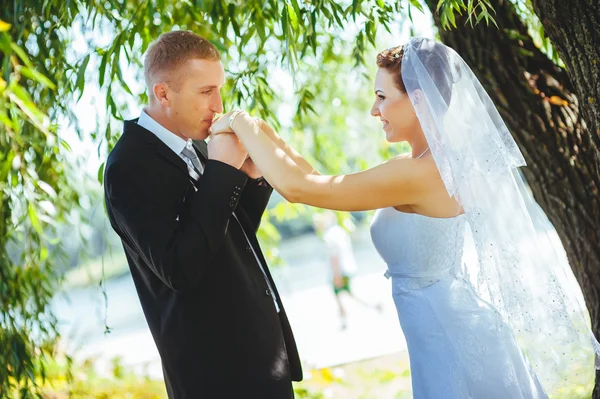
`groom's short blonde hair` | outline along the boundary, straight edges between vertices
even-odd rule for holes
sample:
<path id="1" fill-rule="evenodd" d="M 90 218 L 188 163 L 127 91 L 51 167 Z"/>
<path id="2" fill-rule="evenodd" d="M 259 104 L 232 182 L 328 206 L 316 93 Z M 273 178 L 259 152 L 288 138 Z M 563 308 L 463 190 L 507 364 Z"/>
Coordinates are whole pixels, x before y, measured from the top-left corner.
<path id="1" fill-rule="evenodd" d="M 216 47 L 206 39 L 190 31 L 172 31 L 163 34 L 149 46 L 144 59 L 144 72 L 147 88 L 151 94 L 154 84 L 160 81 L 164 81 L 172 88 L 178 92 L 181 82 L 182 68 L 189 59 L 204 59 L 214 61 L 219 61 L 221 57 Z"/>

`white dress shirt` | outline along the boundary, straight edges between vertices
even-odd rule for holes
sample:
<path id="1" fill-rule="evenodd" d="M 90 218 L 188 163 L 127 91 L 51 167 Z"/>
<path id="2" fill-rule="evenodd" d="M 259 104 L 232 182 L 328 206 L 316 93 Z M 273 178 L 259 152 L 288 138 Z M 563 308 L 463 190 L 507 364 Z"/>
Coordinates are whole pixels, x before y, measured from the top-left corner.
<path id="1" fill-rule="evenodd" d="M 188 142 L 167 129 L 157 122 L 150 116 L 146 113 L 143 109 L 137 123 L 140 126 L 153 133 L 175 153 L 185 161 L 185 159 L 182 152 Z"/>
<path id="2" fill-rule="evenodd" d="M 188 173 L 197 181 L 199 177 L 195 171 L 194 165 L 190 162 L 192 161 L 182 153 L 186 146 L 193 150 L 193 144 L 191 139 L 186 140 L 178 136 L 163 126 L 142 110 L 141 114 L 138 120 L 137 124 L 154 134 L 185 162 L 188 167 Z M 201 167 L 200 172 L 203 173 L 203 166 L 201 162 Z"/>

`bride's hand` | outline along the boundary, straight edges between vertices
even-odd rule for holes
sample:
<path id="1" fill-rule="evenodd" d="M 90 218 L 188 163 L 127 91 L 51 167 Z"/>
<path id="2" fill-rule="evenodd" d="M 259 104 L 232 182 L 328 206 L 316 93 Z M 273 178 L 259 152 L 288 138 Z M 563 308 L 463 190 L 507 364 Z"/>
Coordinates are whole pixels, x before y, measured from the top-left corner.
<path id="1" fill-rule="evenodd" d="M 229 120 L 234 111 L 222 115 L 213 120 L 212 124 L 209 130 L 211 135 L 217 135 L 223 133 L 234 133 L 232 129 L 230 128 L 229 124 Z"/>
<path id="2" fill-rule="evenodd" d="M 230 118 L 235 115 L 235 118 L 241 117 L 243 113 L 244 114 L 248 115 L 246 111 L 240 110 L 235 110 L 222 115 L 214 120 L 211 126 L 210 131 L 210 135 L 217 135 L 223 133 L 235 133 L 231 127 Z"/>

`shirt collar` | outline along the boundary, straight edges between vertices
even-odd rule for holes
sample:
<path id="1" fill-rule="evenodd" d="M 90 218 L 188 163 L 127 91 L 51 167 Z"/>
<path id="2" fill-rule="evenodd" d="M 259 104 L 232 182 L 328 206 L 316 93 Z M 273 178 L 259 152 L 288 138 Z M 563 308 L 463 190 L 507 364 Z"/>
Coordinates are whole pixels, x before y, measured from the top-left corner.
<path id="1" fill-rule="evenodd" d="M 180 155 L 188 142 L 164 127 L 150 116 L 143 110 L 138 120 L 137 124 L 146 129 L 154 134 L 174 152 L 178 155 Z"/>

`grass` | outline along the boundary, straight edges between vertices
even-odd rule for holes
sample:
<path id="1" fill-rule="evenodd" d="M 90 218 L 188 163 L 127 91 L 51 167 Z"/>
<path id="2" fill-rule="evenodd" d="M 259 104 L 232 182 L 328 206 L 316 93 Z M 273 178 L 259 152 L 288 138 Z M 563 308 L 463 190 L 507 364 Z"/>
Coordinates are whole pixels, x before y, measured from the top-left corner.
<path id="1" fill-rule="evenodd" d="M 332 399 L 336 398 L 353 399 L 368 399 L 372 398 L 385 399 L 404 399 L 411 398 L 410 389 L 410 374 L 408 370 L 408 359 L 406 353 L 397 354 L 345 365 L 317 370 L 305 370 L 305 381 L 293 384 L 297 399 Z M 65 362 L 57 361 L 47 365 L 47 379 L 42 399 L 97 399 L 101 398 L 154 399 L 167 399 L 163 381 L 133 374 L 122 365 L 119 358 L 113 360 L 111 375 L 101 377 L 96 373 L 92 360 L 71 366 L 72 376 L 67 378 Z"/>
<path id="2" fill-rule="evenodd" d="M 305 371 L 305 381 L 295 384 L 296 393 L 300 393 L 304 390 L 311 392 L 319 392 L 323 398 L 332 399 L 370 399 L 374 398 L 383 399 L 405 399 L 412 398 L 408 354 L 404 352 L 329 368 Z"/>
<path id="3" fill-rule="evenodd" d="M 405 399 L 412 398 L 408 355 L 406 351 L 394 354 L 334 367 L 315 370 L 305 370 L 305 381 L 293 384 L 297 399 Z M 48 364 L 46 368 L 48 377 L 42 399 L 121 399 L 167 399 L 164 382 L 144 376 L 136 375 L 123 366 L 119 358 L 113 360 L 111 375 L 101 377 L 95 372 L 93 361 L 88 361 L 72 366 L 72 378 L 66 378 L 66 363 L 58 361 Z M 590 399 L 592 386 L 579 387 L 568 392 L 562 392 L 551 399 Z"/>

